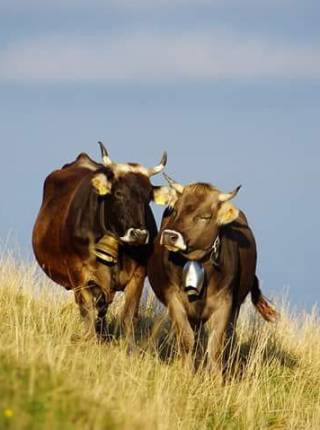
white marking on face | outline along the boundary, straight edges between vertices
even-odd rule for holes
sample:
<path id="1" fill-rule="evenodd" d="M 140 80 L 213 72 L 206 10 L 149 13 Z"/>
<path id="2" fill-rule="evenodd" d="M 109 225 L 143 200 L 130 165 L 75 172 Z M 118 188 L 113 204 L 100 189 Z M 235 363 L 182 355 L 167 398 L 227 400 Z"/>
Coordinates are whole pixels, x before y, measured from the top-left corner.
<path id="1" fill-rule="evenodd" d="M 139 233 L 146 235 L 145 241 L 144 244 L 147 244 L 149 241 L 149 234 L 147 230 L 141 229 L 129 228 L 126 232 L 124 236 L 120 237 L 120 239 L 122 242 L 129 243 L 134 243 L 138 241 L 139 239 Z M 137 236 L 135 238 L 135 234 L 136 232 Z"/>
<path id="2" fill-rule="evenodd" d="M 144 166 L 140 165 L 133 166 L 125 163 L 121 164 L 122 163 L 116 164 L 114 164 L 113 169 L 115 175 L 119 176 L 124 175 L 130 173 L 138 173 L 148 176 L 147 171 L 147 170 Z"/>
<path id="3" fill-rule="evenodd" d="M 174 251 L 180 250 L 184 252 L 187 248 L 187 246 L 183 237 L 181 233 L 177 231 L 168 229 L 166 229 L 162 232 L 160 240 L 160 244 L 166 246 L 169 250 Z M 170 234 L 178 236 L 174 243 L 165 243 L 165 236 L 166 234 L 170 235 Z"/>

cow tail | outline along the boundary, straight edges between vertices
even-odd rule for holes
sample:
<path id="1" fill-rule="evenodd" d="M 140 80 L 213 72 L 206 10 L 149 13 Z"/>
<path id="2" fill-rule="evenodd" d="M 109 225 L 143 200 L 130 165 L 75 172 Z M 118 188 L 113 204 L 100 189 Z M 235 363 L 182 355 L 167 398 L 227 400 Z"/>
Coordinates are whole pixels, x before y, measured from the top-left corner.
<path id="1" fill-rule="evenodd" d="M 255 275 L 253 286 L 251 290 L 251 298 L 252 302 L 256 309 L 265 320 L 269 322 L 276 322 L 279 318 L 279 314 L 273 306 L 266 297 L 264 297 L 259 286 L 259 279 Z"/>

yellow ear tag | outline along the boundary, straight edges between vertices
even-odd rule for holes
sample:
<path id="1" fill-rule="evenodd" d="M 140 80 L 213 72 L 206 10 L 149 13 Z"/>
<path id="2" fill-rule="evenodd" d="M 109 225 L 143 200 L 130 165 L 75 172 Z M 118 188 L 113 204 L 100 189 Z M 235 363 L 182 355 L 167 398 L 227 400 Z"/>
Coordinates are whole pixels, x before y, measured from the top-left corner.
<path id="1" fill-rule="evenodd" d="M 97 174 L 91 181 L 92 185 L 95 189 L 99 195 L 105 195 L 109 193 L 110 191 L 110 185 L 108 182 L 106 177 L 102 174 Z"/>
<path id="2" fill-rule="evenodd" d="M 156 204 L 163 205 L 167 205 L 173 201 L 174 201 L 175 193 L 170 187 L 164 186 L 162 186 L 158 188 L 154 187 L 153 196 L 153 200 Z"/>
<path id="3" fill-rule="evenodd" d="M 237 208 L 232 204 L 228 202 L 225 203 L 224 202 L 218 213 L 218 223 L 221 225 L 225 225 L 230 223 L 236 220 L 236 219 L 239 215 L 239 209 Z"/>
<path id="4" fill-rule="evenodd" d="M 156 204 L 162 205 L 166 205 L 167 204 L 167 200 L 169 200 L 165 197 L 167 196 L 165 196 L 159 193 L 156 193 L 154 200 Z"/>

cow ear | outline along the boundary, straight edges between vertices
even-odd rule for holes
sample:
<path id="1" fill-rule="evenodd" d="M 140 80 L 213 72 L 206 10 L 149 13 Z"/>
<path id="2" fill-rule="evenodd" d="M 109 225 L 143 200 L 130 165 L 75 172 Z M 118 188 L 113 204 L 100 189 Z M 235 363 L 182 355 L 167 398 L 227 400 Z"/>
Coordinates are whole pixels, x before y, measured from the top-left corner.
<path id="1" fill-rule="evenodd" d="M 234 221 L 238 218 L 239 214 L 239 209 L 235 207 L 232 203 L 228 202 L 224 202 L 220 207 L 217 214 L 217 223 L 220 225 L 225 225 L 230 223 Z"/>
<path id="2" fill-rule="evenodd" d="M 163 205 L 174 205 L 174 204 L 177 199 L 177 192 L 172 188 L 168 186 L 153 186 L 153 192 L 152 199 L 156 204 Z"/>
<path id="3" fill-rule="evenodd" d="M 111 192 L 111 184 L 103 173 L 98 173 L 100 174 L 96 174 L 91 180 L 91 183 L 94 189 L 97 193 L 98 194 L 102 196 L 106 195 Z"/>

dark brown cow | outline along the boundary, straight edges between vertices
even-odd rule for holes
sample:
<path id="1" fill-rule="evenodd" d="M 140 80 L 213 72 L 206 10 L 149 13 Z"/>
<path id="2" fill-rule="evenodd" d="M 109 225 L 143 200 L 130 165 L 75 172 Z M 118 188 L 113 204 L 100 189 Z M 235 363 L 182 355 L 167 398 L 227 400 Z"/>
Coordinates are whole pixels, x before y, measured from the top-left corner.
<path id="1" fill-rule="evenodd" d="M 122 319 L 124 330 L 132 342 L 132 321 L 137 312 L 146 272 L 146 266 L 151 250 L 153 240 L 157 233 L 157 227 L 149 203 L 157 194 L 158 188 L 151 185 L 149 178 L 163 169 L 166 163 L 166 153 L 159 165 L 149 169 L 137 164 L 116 164 L 111 161 L 104 146 L 100 143 L 103 160 L 103 164 L 96 163 L 85 154 L 80 154 L 75 161 L 52 173 L 45 180 L 42 205 L 33 230 L 33 248 L 38 263 L 50 278 L 67 289 L 73 290 L 82 315 L 87 323 L 88 334 L 92 334 L 96 328 L 101 334 L 106 332 L 105 316 L 108 306 L 112 301 L 116 291 L 125 289 L 126 296 Z"/>
<path id="2" fill-rule="evenodd" d="M 223 193 L 211 185 L 203 183 L 190 184 L 184 187 L 167 177 L 170 185 L 162 202 L 169 205 L 164 214 L 160 231 L 156 239 L 154 250 L 148 265 L 148 274 L 152 288 L 159 300 L 167 306 L 182 350 L 186 352 L 193 351 L 195 344 L 195 333 L 202 324 L 207 323 L 209 330 L 209 339 L 207 349 L 208 361 L 213 368 L 223 369 L 226 347 L 231 345 L 231 341 L 241 305 L 249 292 L 258 311 L 268 321 L 274 320 L 277 316 L 276 312 L 262 295 L 256 274 L 256 246 L 254 237 L 245 217 L 230 201 L 237 193 L 240 187 L 230 193 Z M 204 270 L 204 280 L 202 289 L 197 296 L 190 296 L 183 282 L 185 264 L 191 261 L 197 261 Z"/>

